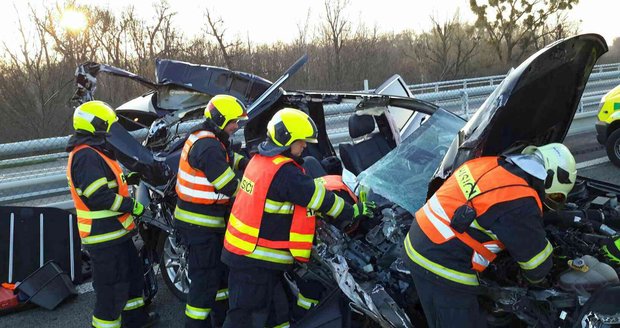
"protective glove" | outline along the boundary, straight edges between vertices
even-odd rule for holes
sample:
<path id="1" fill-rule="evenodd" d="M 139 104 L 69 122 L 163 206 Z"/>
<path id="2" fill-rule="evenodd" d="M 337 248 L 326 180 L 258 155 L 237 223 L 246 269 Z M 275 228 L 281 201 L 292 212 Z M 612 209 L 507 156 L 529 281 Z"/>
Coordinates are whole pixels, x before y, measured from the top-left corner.
<path id="1" fill-rule="evenodd" d="M 609 237 L 603 244 L 601 250 L 609 262 L 613 263 L 616 265 L 620 264 L 620 237 L 613 238 Z"/>
<path id="2" fill-rule="evenodd" d="M 140 181 L 141 177 L 141 174 L 138 172 L 131 172 L 126 175 L 125 176 L 125 180 L 128 185 L 138 185 Z"/>
<path id="3" fill-rule="evenodd" d="M 143 205 L 139 202 L 134 199 L 133 201 L 133 205 L 132 214 L 135 218 L 139 218 L 144 213 L 145 209 Z"/>
<path id="4" fill-rule="evenodd" d="M 353 205 L 353 218 L 354 220 L 358 220 L 372 218 L 374 217 L 374 209 L 376 208 L 376 204 L 374 202 L 370 201 L 361 201 Z"/>

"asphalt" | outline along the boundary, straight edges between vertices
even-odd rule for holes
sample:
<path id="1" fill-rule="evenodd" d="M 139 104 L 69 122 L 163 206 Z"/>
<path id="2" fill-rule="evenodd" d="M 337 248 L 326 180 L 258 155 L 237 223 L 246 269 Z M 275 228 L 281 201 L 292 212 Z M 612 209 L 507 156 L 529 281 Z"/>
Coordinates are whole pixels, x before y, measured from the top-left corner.
<path id="1" fill-rule="evenodd" d="M 66 328 L 79 327 L 90 327 L 90 322 L 95 300 L 95 293 L 86 286 L 86 292 L 62 303 L 55 309 L 50 311 L 42 308 L 34 308 L 11 314 L 0 317 L 0 328 L 31 327 Z M 184 327 L 184 304 L 179 301 L 166 287 L 160 275 L 159 277 L 159 290 L 153 302 L 149 307 L 149 311 L 156 311 L 160 316 L 160 322 L 157 327 Z"/>

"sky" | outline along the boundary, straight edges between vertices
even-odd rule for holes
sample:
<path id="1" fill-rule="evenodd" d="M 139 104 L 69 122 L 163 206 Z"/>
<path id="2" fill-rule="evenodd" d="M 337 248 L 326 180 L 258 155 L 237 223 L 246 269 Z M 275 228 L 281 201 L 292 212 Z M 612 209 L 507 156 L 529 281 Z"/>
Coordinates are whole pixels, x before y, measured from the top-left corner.
<path id="1" fill-rule="evenodd" d="M 225 37 L 239 36 L 244 40 L 249 37 L 254 43 L 291 42 L 299 32 L 296 26 L 304 24 L 309 9 L 311 25 L 319 20 L 324 11 L 323 0 L 233 0 L 211 1 L 170 0 L 171 8 L 178 13 L 174 22 L 186 35 L 191 36 L 205 26 L 204 14 L 207 7 L 217 16 L 221 16 L 227 29 Z M 398 32 L 408 28 L 418 32 L 429 29 L 431 16 L 435 17 L 441 22 L 452 17 L 458 9 L 461 20 L 474 22 L 474 17 L 469 8 L 469 0 L 440 0 L 428 1 L 396 0 L 350 0 L 347 15 L 353 23 L 364 22 L 368 27 L 377 26 L 381 32 Z M 578 23 L 581 33 L 591 32 L 601 34 L 611 46 L 614 37 L 620 37 L 620 27 L 617 13 L 620 8 L 620 0 L 582 0 L 569 14 L 570 19 Z M 15 7 L 24 17 L 28 11 L 28 2 L 34 9 L 40 9 L 50 0 L 0 0 L 0 42 L 5 42 L 10 46 L 16 42 L 15 36 L 18 16 L 15 11 Z M 153 4 L 155 0 L 98 0 L 94 1 L 75 0 L 79 4 L 92 4 L 118 12 L 127 7 L 130 2 L 141 12 L 142 18 L 148 19 L 154 16 Z"/>

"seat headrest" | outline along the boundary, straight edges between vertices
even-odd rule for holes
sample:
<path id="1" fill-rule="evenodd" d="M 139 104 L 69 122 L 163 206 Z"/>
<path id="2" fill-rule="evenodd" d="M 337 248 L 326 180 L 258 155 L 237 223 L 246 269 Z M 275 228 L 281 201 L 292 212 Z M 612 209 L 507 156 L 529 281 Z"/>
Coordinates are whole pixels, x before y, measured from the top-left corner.
<path id="1" fill-rule="evenodd" d="M 370 115 L 358 115 L 354 114 L 349 117 L 348 126 L 350 138 L 357 138 L 369 134 L 373 132 L 375 128 L 375 123 L 374 118 Z"/>

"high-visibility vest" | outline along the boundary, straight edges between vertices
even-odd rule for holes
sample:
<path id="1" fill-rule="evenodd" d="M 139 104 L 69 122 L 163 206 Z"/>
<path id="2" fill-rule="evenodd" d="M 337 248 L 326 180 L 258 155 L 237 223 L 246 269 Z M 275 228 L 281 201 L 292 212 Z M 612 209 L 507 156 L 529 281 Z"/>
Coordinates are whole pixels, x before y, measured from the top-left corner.
<path id="1" fill-rule="evenodd" d="M 267 157 L 256 153 L 250 161 L 245 171 L 238 194 L 232 208 L 225 236 L 224 247 L 229 251 L 235 254 L 265 261 L 287 264 L 292 264 L 294 259 L 303 262 L 307 262 L 311 252 L 315 229 L 315 216 L 308 212 L 306 208 L 298 205 L 294 206 L 288 240 L 270 240 L 259 237 L 262 220 L 267 198 L 267 193 L 275 175 L 284 164 L 292 162 L 303 172 L 303 168 L 292 159 L 284 156 Z"/>
<path id="2" fill-rule="evenodd" d="M 113 173 L 115 177 L 119 197 L 114 201 L 120 205 L 122 197 L 129 197 L 128 186 L 126 182 L 121 168 L 118 162 L 109 158 L 96 149 L 87 145 L 79 145 L 70 152 L 67 167 L 67 176 L 72 198 L 74 202 L 76 210 L 79 234 L 83 244 L 94 244 L 101 243 L 120 238 L 128 233 L 135 228 L 133 217 L 130 213 L 123 213 L 111 210 L 100 210 L 94 211 L 90 210 L 82 200 L 73 182 L 71 172 L 73 156 L 82 149 L 89 148 L 98 153 L 104 160 Z M 91 235 L 93 220 L 116 218 L 121 224 L 124 229 L 102 233 L 95 235 Z"/>
<path id="3" fill-rule="evenodd" d="M 336 192 L 338 191 L 342 191 L 346 192 L 353 201 L 353 202 L 357 203 L 358 199 L 351 189 L 342 181 L 342 176 L 338 175 L 327 175 L 314 179 L 320 182 L 324 185 L 325 189 Z"/>
<path id="4" fill-rule="evenodd" d="M 503 250 L 504 246 L 491 231 L 484 230 L 475 220 L 471 223 L 471 227 L 481 230 L 493 239 L 484 243 L 477 241 L 466 232 L 460 233 L 452 228 L 450 224 L 456 209 L 463 205 L 468 205 L 474 209 L 477 217 L 484 215 L 489 208 L 499 203 L 529 197 L 534 198 L 542 214 L 542 205 L 538 193 L 522 178 L 511 173 L 499 165 L 497 157 L 481 157 L 467 162 L 457 169 L 428 201 L 424 206 L 415 213 L 415 218 L 419 226 L 426 236 L 435 244 L 442 244 L 452 239 L 457 238 L 474 250 L 471 260 L 473 271 L 482 272 L 496 258 L 496 254 Z"/>
<path id="5" fill-rule="evenodd" d="M 205 138 L 212 138 L 220 142 L 212 131 L 201 130 L 193 133 L 189 136 L 185 143 L 181 153 L 179 168 L 177 178 L 176 190 L 179 198 L 187 202 L 206 205 L 217 204 L 226 204 L 230 201 L 229 197 L 221 193 L 217 192 L 215 187 L 202 171 L 194 168 L 189 163 L 189 152 L 196 141 Z M 226 151 L 226 162 L 230 162 L 228 154 Z M 222 143 L 222 146 L 225 150 L 225 146 Z"/>

